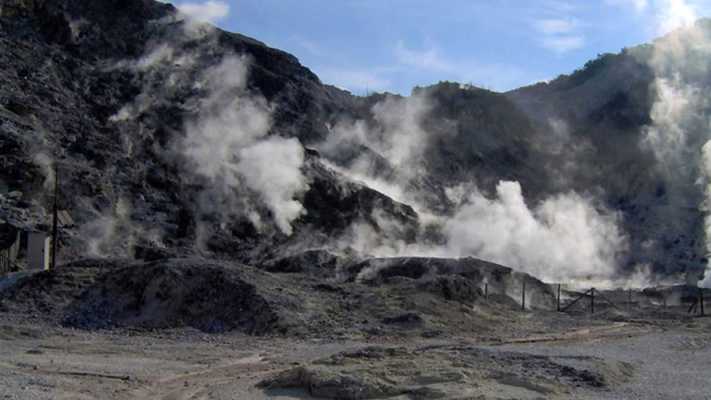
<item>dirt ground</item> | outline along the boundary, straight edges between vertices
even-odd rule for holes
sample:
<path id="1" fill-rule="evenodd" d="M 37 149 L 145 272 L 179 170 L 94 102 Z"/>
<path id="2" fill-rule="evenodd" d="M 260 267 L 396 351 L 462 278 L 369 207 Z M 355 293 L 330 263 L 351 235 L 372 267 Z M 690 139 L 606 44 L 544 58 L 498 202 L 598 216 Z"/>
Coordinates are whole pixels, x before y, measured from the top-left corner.
<path id="1" fill-rule="evenodd" d="M 0 399 L 267 399 L 348 398 L 384 398 L 529 399 L 552 398 L 608 399 L 710 399 L 711 392 L 711 319 L 595 323 L 575 330 L 533 334 L 485 342 L 467 336 L 430 339 L 383 337 L 372 340 L 303 339 L 247 336 L 239 334 L 208 334 L 192 329 L 150 331 L 115 330 L 90 332 L 16 321 L 3 315 L 0 319 Z"/>

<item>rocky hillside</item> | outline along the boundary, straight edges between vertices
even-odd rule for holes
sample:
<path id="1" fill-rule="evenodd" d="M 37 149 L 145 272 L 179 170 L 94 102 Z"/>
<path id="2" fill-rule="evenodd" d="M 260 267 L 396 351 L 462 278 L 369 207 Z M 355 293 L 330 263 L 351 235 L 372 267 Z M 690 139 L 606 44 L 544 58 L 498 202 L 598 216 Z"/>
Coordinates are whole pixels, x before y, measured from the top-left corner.
<path id="1" fill-rule="evenodd" d="M 56 164 L 61 188 L 60 205 L 69 211 L 77 225 L 62 229 L 60 259 L 68 261 L 89 256 L 134 256 L 144 258 L 195 255 L 232 259 L 253 265 L 273 265 L 283 258 L 326 249 L 348 258 L 401 255 L 491 256 L 485 251 L 453 247 L 452 242 L 470 240 L 452 226 L 468 200 L 496 197 L 500 181 L 518 182 L 523 202 L 537 219 L 546 213 L 546 203 L 570 195 L 585 200 L 586 212 L 619 219 L 621 236 L 602 234 L 621 249 L 594 249 L 589 258 L 601 258 L 621 276 L 643 263 L 662 275 L 704 269 L 702 216 L 698 210 L 703 194 L 690 180 L 682 184 L 684 191 L 669 189 L 671 180 L 657 172 L 655 155 L 640 144 L 652 120 L 654 71 L 649 68 L 644 47 L 601 57 L 567 77 L 502 94 L 448 82 L 414 90 L 409 98 L 383 93 L 361 98 L 324 83 L 291 55 L 244 36 L 190 20 L 168 4 L 147 0 L 59 0 L 0 0 L 0 150 L 0 219 L 25 229 L 41 229 L 47 224 Z M 524 255 L 514 260 L 524 269 L 528 261 Z M 485 228 L 469 223 L 486 237 Z M 554 222 L 541 223 L 546 232 Z"/>

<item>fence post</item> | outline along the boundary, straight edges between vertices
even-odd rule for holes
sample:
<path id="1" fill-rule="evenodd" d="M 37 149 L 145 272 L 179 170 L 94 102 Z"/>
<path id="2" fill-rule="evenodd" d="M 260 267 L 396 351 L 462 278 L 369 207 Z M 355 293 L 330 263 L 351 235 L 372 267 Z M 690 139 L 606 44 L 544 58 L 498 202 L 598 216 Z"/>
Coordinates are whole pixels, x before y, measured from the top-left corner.
<path id="1" fill-rule="evenodd" d="M 488 299 L 488 283 L 485 283 L 484 292 L 485 299 Z"/>
<path id="2" fill-rule="evenodd" d="M 632 290 L 630 287 L 628 290 L 628 311 L 631 311 L 632 299 Z"/>
<path id="3" fill-rule="evenodd" d="M 561 284 L 558 284 L 557 291 L 557 311 L 560 312 L 560 308 L 561 292 Z"/>
<path id="4" fill-rule="evenodd" d="M 704 308 L 704 303 L 703 288 L 699 288 L 699 293 L 700 311 L 700 315 L 703 316 L 705 315 Z"/>
<path id="5" fill-rule="evenodd" d="M 591 314 L 594 314 L 594 306 L 595 292 L 595 288 L 592 288 L 590 292 L 591 294 Z"/>
<path id="6" fill-rule="evenodd" d="M 59 175 L 57 163 L 55 161 L 54 166 L 54 175 L 55 173 L 54 181 L 54 194 L 52 226 L 52 234 L 50 267 L 51 271 L 52 270 L 56 269 L 56 264 L 58 244 L 58 209 Z"/>
<path id="7" fill-rule="evenodd" d="M 525 278 L 523 278 L 522 283 L 522 300 L 521 304 L 522 306 L 522 310 L 525 310 L 525 299 L 526 287 L 526 283 Z"/>

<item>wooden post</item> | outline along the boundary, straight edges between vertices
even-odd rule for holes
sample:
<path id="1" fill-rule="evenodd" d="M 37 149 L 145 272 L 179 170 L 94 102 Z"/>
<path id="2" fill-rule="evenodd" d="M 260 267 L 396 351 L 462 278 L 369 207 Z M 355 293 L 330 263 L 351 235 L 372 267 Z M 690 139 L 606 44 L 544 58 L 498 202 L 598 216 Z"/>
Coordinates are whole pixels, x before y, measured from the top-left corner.
<path id="1" fill-rule="evenodd" d="M 594 309 L 595 289 L 596 288 L 592 288 L 590 292 L 591 298 L 591 304 L 590 302 L 591 310 L 591 314 L 594 314 L 595 310 Z"/>
<path id="2" fill-rule="evenodd" d="M 560 312 L 560 308 L 561 304 L 560 305 L 561 297 L 561 284 L 558 284 L 557 291 L 557 311 Z"/>
<path id="3" fill-rule="evenodd" d="M 525 310 L 525 299 L 526 287 L 526 283 L 525 278 L 523 278 L 522 283 L 522 300 L 521 304 L 522 306 L 522 310 Z"/>
<path id="4" fill-rule="evenodd" d="M 699 288 L 699 295 L 700 311 L 700 315 L 703 316 L 705 315 L 704 307 L 704 303 L 703 288 Z"/>
<path id="5" fill-rule="evenodd" d="M 484 293 L 485 299 L 488 299 L 488 283 L 485 283 L 484 289 Z"/>
<path id="6" fill-rule="evenodd" d="M 53 212 L 52 235 L 52 241 L 51 258 L 50 269 L 54 270 L 56 266 L 56 260 L 58 244 L 58 185 L 59 177 L 57 164 L 55 160 L 54 167 L 55 176 L 54 197 Z"/>
<path id="7" fill-rule="evenodd" d="M 628 289 L 628 311 L 632 310 L 631 309 L 632 301 L 632 288 Z"/>

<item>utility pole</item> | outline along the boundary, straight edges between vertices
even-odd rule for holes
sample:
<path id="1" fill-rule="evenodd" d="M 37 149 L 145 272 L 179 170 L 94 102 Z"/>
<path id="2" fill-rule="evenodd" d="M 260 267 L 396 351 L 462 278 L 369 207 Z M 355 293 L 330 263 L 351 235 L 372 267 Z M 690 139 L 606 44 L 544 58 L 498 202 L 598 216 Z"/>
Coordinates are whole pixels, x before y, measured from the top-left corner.
<path id="1" fill-rule="evenodd" d="M 52 230 L 52 246 L 51 257 L 50 270 L 54 270 L 56 266 L 56 260 L 58 244 L 58 191 L 59 181 L 58 166 L 55 160 L 54 167 L 55 178 L 54 193 L 53 215 Z"/>
<path id="2" fill-rule="evenodd" d="M 632 306 L 632 290 L 630 287 L 628 290 L 628 311 L 630 311 Z"/>
<path id="3" fill-rule="evenodd" d="M 591 308 L 591 314 L 594 314 L 595 311 L 594 306 L 595 292 L 595 288 L 593 288 L 590 290 L 591 302 L 590 304 Z"/>
<path id="4" fill-rule="evenodd" d="M 699 293 L 700 311 L 700 315 L 703 316 L 705 315 L 704 306 L 704 301 L 703 288 L 699 288 Z"/>

